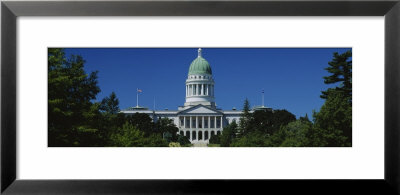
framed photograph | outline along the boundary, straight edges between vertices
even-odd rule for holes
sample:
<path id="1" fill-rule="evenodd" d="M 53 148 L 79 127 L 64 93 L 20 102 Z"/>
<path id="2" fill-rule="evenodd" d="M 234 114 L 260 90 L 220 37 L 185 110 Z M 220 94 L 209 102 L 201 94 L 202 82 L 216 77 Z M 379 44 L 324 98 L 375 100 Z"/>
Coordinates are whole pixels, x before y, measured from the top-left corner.
<path id="1" fill-rule="evenodd" d="M 396 194 L 400 192 L 399 179 L 398 86 L 400 6 L 398 0 L 380 1 L 266 1 L 259 1 L 40 1 L 3 1 L 1 5 L 2 40 L 1 49 L 1 192 L 7 194 L 35 193 L 44 194 L 73 194 L 100 193 L 111 194 L 210 193 L 214 194 L 255 193 L 266 189 L 288 194 L 303 192 L 312 194 L 371 193 Z"/>

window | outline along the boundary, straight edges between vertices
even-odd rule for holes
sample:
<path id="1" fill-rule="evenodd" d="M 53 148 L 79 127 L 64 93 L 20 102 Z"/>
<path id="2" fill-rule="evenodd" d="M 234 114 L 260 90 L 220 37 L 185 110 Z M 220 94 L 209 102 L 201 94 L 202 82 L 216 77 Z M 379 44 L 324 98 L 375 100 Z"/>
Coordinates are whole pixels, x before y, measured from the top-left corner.
<path id="1" fill-rule="evenodd" d="M 202 95 L 202 85 L 199 85 L 199 95 Z"/>
<path id="2" fill-rule="evenodd" d="M 195 117 L 192 121 L 192 128 L 196 128 L 196 122 Z"/>
<path id="3" fill-rule="evenodd" d="M 198 125 L 199 127 L 197 128 L 203 128 L 202 125 L 202 119 L 199 119 L 198 122 L 199 124 Z"/>
<path id="4" fill-rule="evenodd" d="M 186 127 L 184 128 L 190 128 L 190 118 L 186 119 Z"/>

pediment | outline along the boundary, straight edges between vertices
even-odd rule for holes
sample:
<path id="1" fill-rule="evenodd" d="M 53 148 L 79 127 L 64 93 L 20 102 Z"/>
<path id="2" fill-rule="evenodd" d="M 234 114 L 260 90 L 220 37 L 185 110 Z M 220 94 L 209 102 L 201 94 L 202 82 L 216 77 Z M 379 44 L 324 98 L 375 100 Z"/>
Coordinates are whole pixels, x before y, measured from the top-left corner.
<path id="1" fill-rule="evenodd" d="M 178 114 L 222 114 L 222 113 L 216 110 L 202 105 L 197 105 L 199 106 L 195 106 L 191 108 L 185 109 L 187 110 L 183 110 Z"/>

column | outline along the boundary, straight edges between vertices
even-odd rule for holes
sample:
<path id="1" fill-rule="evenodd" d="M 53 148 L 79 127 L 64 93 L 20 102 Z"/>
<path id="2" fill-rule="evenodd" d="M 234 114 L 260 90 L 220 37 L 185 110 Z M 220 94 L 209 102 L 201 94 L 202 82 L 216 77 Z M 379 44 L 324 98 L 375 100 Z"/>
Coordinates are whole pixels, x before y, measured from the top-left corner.
<path id="1" fill-rule="evenodd" d="M 205 86 L 206 85 L 202 84 L 202 95 L 205 95 Z"/>
<path id="2" fill-rule="evenodd" d="M 185 130 L 186 126 L 186 116 L 184 116 L 184 124 L 183 125 Z"/>
<path id="3" fill-rule="evenodd" d="M 196 116 L 196 120 L 195 127 L 197 130 L 198 126 L 198 116 Z M 198 139 L 198 138 L 197 137 L 197 139 Z"/>
<path id="4" fill-rule="evenodd" d="M 196 130 L 196 140 L 199 140 L 198 134 L 198 130 Z"/>
<path id="5" fill-rule="evenodd" d="M 211 116 L 208 116 L 208 129 L 210 129 L 211 123 L 210 125 L 210 120 Z"/>
<path id="6" fill-rule="evenodd" d="M 217 127 L 217 116 L 215 116 L 214 125 L 215 130 Z"/>
<path id="7" fill-rule="evenodd" d="M 208 97 L 209 93 L 209 87 L 208 86 L 210 85 L 206 84 L 206 94 Z"/>
<path id="8" fill-rule="evenodd" d="M 202 127 L 204 130 L 205 125 L 204 127 L 204 116 L 202 116 Z"/>
<path id="9" fill-rule="evenodd" d="M 190 132 L 192 129 L 192 116 L 190 116 L 190 123 L 189 121 Z"/>

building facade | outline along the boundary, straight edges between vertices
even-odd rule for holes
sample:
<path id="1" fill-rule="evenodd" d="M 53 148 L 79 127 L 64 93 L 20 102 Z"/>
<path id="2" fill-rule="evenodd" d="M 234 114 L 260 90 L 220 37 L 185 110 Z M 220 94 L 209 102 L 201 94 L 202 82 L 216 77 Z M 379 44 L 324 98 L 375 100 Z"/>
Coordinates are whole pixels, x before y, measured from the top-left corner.
<path id="1" fill-rule="evenodd" d="M 230 110 L 225 110 L 217 109 L 215 102 L 214 84 L 215 85 L 210 64 L 202 55 L 201 47 L 198 51 L 198 57 L 191 62 L 185 84 L 186 90 L 184 106 L 179 106 L 177 110 L 149 110 L 149 109 L 137 106 L 121 111 L 126 114 L 142 113 L 146 113 L 155 121 L 159 118 L 168 118 L 173 120 L 175 124 L 179 129 L 179 134 L 187 136 L 192 143 L 203 142 L 207 143 L 212 135 L 222 133 L 224 127 L 234 121 L 238 122 L 242 113 L 242 111 L 234 109 Z"/>

